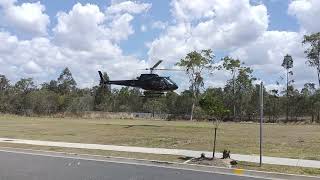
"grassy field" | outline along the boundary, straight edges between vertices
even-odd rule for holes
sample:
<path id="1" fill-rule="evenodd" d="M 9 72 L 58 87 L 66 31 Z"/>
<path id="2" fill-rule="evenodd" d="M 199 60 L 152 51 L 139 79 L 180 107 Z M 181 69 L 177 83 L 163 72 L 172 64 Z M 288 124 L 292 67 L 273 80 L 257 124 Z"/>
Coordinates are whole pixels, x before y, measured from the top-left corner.
<path id="1" fill-rule="evenodd" d="M 88 119 L 66 118 L 46 118 L 24 117 L 0 114 L 0 137 L 42 140 L 90 143 L 153 147 L 174 148 L 198 150 L 211 150 L 212 146 L 212 124 L 205 122 L 171 121 L 139 120 L 111 119 Z M 320 160 L 320 125 L 293 125 L 265 124 L 263 129 L 264 133 L 264 155 L 282 157 L 287 157 Z M 251 123 L 222 123 L 219 128 L 217 139 L 217 150 L 221 151 L 225 149 L 231 150 L 231 153 L 248 154 L 258 154 L 259 150 L 259 128 L 258 124 Z"/>

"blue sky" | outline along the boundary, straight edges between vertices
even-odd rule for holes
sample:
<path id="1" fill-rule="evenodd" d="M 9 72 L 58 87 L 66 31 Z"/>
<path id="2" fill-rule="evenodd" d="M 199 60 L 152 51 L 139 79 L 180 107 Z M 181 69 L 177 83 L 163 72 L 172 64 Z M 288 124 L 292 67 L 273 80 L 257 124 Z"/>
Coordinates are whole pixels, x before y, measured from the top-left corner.
<path id="1" fill-rule="evenodd" d="M 266 82 L 270 88 L 276 87 L 275 82 L 284 73 L 280 65 L 284 55 L 288 53 L 292 55 L 295 61 L 294 73 L 297 87 L 301 87 L 306 81 L 315 81 L 315 71 L 306 66 L 301 41 L 303 35 L 320 31 L 320 23 L 312 20 L 320 14 L 320 4 L 318 0 L 204 0 L 194 1 L 180 0 L 140 1 L 112 0 L 70 0 L 66 1 L 38 0 L 0 0 L 0 38 L 4 43 L 0 48 L 0 73 L 6 74 L 14 82 L 24 76 L 33 77 L 38 84 L 56 77 L 64 66 L 69 66 L 80 86 L 84 87 L 96 84 L 97 80 L 94 75 L 97 69 L 103 69 L 109 73 L 111 77 L 126 78 L 136 77 L 140 72 L 136 70 L 150 65 L 157 59 L 164 59 L 163 67 L 173 67 L 174 63 L 191 51 L 210 48 L 215 52 L 217 64 L 221 57 L 228 55 L 240 59 L 255 70 L 255 75 Z M 213 77 L 206 77 L 208 86 L 223 86 L 226 80 L 230 77 L 228 72 L 215 72 Z M 187 88 L 186 78 L 180 75 L 171 74 L 183 88 Z"/>

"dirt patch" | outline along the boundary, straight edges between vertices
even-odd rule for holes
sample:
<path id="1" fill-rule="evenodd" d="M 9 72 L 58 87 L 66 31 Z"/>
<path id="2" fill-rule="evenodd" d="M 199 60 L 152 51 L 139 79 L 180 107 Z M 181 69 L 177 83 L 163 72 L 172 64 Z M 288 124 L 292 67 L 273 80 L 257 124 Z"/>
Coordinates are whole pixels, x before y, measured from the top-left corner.
<path id="1" fill-rule="evenodd" d="M 222 159 L 214 158 L 200 157 L 201 158 L 196 158 L 192 159 L 187 163 L 191 164 L 195 164 L 202 165 L 213 166 L 224 167 L 231 168 L 231 162 L 235 161 L 231 159 Z"/>

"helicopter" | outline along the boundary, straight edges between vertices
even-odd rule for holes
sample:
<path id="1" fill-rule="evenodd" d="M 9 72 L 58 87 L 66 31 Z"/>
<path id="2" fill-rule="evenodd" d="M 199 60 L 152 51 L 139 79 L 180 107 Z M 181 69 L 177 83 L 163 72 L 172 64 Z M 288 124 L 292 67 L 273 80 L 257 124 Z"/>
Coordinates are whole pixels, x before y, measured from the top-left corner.
<path id="1" fill-rule="evenodd" d="M 162 95 L 166 93 L 167 92 L 176 90 L 178 87 L 176 83 L 172 81 L 169 77 L 164 77 L 154 73 L 153 74 L 154 70 L 176 70 L 174 69 L 157 69 L 155 68 L 159 66 L 159 64 L 163 62 L 164 61 L 160 60 L 150 68 L 142 69 L 145 70 L 150 70 L 150 74 L 142 74 L 134 80 L 122 80 L 108 81 L 104 79 L 101 71 L 98 71 L 100 78 L 100 85 L 105 85 L 107 84 L 112 85 L 110 84 L 125 86 L 141 88 L 141 89 L 145 90 L 144 93 L 145 97 L 157 97 Z"/>

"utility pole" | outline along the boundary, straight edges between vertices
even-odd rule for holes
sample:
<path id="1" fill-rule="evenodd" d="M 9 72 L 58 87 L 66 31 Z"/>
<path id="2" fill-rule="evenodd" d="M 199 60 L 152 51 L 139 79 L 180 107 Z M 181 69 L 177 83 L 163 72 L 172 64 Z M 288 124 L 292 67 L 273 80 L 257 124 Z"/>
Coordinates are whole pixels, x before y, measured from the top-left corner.
<path id="1" fill-rule="evenodd" d="M 235 89 L 235 72 L 233 72 L 233 121 L 237 120 L 236 119 L 236 104 Z"/>
<path id="2" fill-rule="evenodd" d="M 263 90 L 264 92 L 263 87 L 263 83 L 261 80 L 260 89 L 260 168 L 262 165 L 262 139 L 263 135 L 262 131 L 263 117 Z"/>

